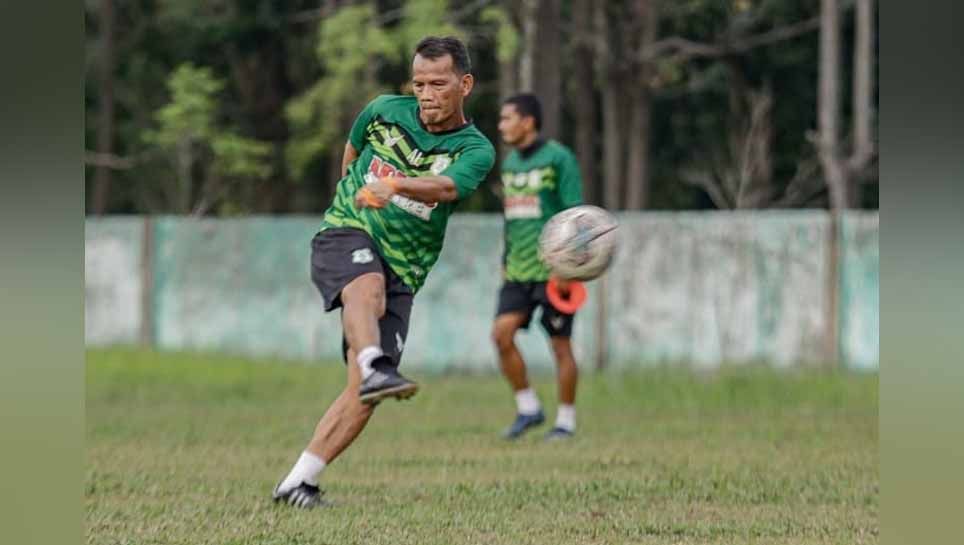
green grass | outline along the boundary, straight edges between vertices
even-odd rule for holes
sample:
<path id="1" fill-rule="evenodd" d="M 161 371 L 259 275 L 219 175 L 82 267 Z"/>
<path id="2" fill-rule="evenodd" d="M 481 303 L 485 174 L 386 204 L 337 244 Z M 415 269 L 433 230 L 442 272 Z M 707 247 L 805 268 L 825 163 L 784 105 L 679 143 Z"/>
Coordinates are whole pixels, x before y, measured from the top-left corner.
<path id="1" fill-rule="evenodd" d="M 424 388 L 412 401 L 383 403 L 359 440 L 322 475 L 333 508 L 306 512 L 275 506 L 268 500 L 271 488 L 297 457 L 320 415 L 343 385 L 342 364 L 309 365 L 127 350 L 87 352 L 87 467 L 85 499 L 88 544 L 363 544 L 367 545 L 709 543 L 810 544 L 879 542 L 878 376 L 809 372 L 779 373 L 760 368 L 729 370 L 708 376 L 663 369 L 616 375 L 584 375 L 579 394 L 579 437 L 566 445 L 540 442 L 541 431 L 510 445 L 497 434 L 512 419 L 514 407 L 507 387 L 498 376 L 417 376 Z M 542 400 L 554 417 L 554 387 L 551 376 L 534 377 Z"/>

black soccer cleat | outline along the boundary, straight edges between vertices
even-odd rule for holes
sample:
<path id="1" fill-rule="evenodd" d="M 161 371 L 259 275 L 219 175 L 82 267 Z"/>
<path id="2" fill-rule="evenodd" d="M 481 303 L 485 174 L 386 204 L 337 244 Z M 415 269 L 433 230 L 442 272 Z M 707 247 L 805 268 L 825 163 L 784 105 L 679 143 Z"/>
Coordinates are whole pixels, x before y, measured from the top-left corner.
<path id="1" fill-rule="evenodd" d="M 538 412 L 530 415 L 522 414 L 518 414 L 512 425 L 503 432 L 504 439 L 516 439 L 530 428 L 540 425 L 544 422 L 545 418 L 541 409 Z"/>
<path id="2" fill-rule="evenodd" d="M 360 388 L 360 399 L 363 404 L 376 404 L 385 398 L 392 397 L 399 399 L 408 399 L 418 391 L 418 384 L 402 376 L 393 367 L 375 368 L 372 374 L 362 381 Z"/>
<path id="3" fill-rule="evenodd" d="M 331 505 L 322 498 L 324 492 L 317 486 L 302 482 L 301 484 L 283 493 L 279 491 L 281 483 L 277 485 L 271 497 L 275 503 L 283 503 L 290 506 L 305 509 L 310 509 Z"/>
<path id="4" fill-rule="evenodd" d="M 550 430 L 546 433 L 544 439 L 547 441 L 555 441 L 569 439 L 574 436 L 574 431 L 562 427 L 556 426 Z"/>

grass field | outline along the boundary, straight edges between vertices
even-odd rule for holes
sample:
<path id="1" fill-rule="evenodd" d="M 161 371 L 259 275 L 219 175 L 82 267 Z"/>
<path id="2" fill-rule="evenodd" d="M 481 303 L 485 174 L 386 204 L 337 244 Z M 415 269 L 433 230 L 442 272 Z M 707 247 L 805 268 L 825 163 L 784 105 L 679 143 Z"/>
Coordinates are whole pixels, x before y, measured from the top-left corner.
<path id="1" fill-rule="evenodd" d="M 506 385 L 496 376 L 419 376 L 424 391 L 407 403 L 384 402 L 359 440 L 321 478 L 334 507 L 306 512 L 275 506 L 268 499 L 272 487 L 298 455 L 317 419 L 342 386 L 342 364 L 308 365 L 122 350 L 87 352 L 86 539 L 91 544 L 364 544 L 368 545 L 708 543 L 811 544 L 877 543 L 879 526 L 878 411 L 877 376 L 806 372 L 778 373 L 760 369 L 733 370 L 702 377 L 680 371 L 653 370 L 626 375 L 585 375 L 579 389 L 579 438 L 565 444 L 540 442 L 541 431 L 509 445 L 497 433 L 512 419 L 514 408 Z M 553 377 L 537 377 L 539 395 L 554 418 Z"/>

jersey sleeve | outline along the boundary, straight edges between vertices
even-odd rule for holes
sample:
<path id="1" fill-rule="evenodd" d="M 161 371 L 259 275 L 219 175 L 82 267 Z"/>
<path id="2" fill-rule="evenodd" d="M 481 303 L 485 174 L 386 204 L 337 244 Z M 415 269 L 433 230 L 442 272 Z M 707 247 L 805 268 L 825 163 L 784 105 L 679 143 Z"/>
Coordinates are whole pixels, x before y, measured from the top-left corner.
<path id="1" fill-rule="evenodd" d="M 355 150 L 360 152 L 365 143 L 365 138 L 367 127 L 374 117 L 377 104 L 381 97 L 378 97 L 367 104 L 363 110 L 359 113 L 354 122 L 350 131 L 349 140 Z"/>
<path id="2" fill-rule="evenodd" d="M 439 174 L 448 177 L 454 181 L 460 201 L 470 195 L 485 179 L 495 162 L 495 154 L 494 149 L 489 142 L 467 146 L 452 164 Z"/>
<path id="3" fill-rule="evenodd" d="M 565 154 L 560 164 L 559 185 L 559 192 L 561 201 L 564 207 L 568 208 L 583 204 L 582 185 L 582 180 L 578 162 L 573 154 L 570 152 Z"/>

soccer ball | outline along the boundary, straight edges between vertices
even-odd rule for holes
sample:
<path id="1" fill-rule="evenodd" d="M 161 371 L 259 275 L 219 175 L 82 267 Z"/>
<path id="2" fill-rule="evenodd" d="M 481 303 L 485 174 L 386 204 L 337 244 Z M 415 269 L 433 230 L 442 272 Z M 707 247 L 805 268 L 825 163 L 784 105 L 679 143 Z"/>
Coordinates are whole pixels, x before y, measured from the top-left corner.
<path id="1" fill-rule="evenodd" d="M 597 278 L 605 272 L 611 263 L 618 242 L 617 233 L 618 223 L 613 215 L 604 209 L 590 205 L 581 205 L 563 211 L 551 217 L 542 230 L 539 240 L 539 249 L 540 257 L 556 277 L 567 280 L 588 281 Z"/>

